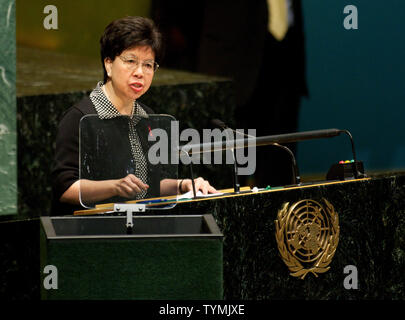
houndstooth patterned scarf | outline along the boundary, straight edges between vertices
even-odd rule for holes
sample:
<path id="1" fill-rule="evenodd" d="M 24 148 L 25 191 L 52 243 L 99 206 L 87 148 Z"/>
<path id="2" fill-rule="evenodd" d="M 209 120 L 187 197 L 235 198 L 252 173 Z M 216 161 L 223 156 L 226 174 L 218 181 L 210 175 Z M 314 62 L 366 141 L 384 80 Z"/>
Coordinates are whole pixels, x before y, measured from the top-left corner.
<path id="1" fill-rule="evenodd" d="M 135 176 L 139 178 L 142 182 L 147 183 L 147 162 L 136 130 L 136 126 L 141 119 L 149 116 L 144 110 L 135 99 L 129 123 L 129 137 L 132 155 L 135 162 Z M 90 95 L 90 98 L 97 112 L 100 119 L 111 119 L 117 117 L 122 116 L 108 98 L 107 98 L 102 89 L 103 83 L 100 81 Z M 135 196 L 136 199 L 141 199 L 145 197 L 146 191 L 143 190 Z"/>

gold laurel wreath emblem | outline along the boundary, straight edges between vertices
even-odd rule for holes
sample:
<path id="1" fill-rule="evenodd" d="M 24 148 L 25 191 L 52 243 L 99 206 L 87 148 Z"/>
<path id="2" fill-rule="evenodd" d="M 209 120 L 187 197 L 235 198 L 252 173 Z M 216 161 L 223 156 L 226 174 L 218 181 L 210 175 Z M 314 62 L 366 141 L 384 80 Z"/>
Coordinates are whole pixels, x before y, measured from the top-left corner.
<path id="1" fill-rule="evenodd" d="M 297 202 L 290 207 L 288 202 L 284 204 L 278 213 L 278 220 L 275 220 L 276 230 L 276 238 L 279 251 L 284 262 L 291 272 L 292 276 L 304 279 L 307 274 L 311 273 L 318 277 L 317 273 L 324 273 L 330 269 L 329 265 L 336 251 L 339 240 L 339 232 L 340 232 L 338 215 L 331 204 L 327 200 L 323 198 L 324 206 L 313 200 L 304 200 Z M 324 235 L 321 239 L 317 239 L 317 248 L 313 244 L 310 249 L 318 253 L 313 261 L 312 265 L 298 258 L 295 252 L 287 242 L 299 243 L 296 241 L 288 240 L 287 234 L 292 234 L 297 233 L 297 230 L 290 230 L 292 225 L 290 220 L 292 215 L 301 207 L 310 206 L 316 213 L 325 213 L 325 216 L 317 220 L 327 219 L 328 226 L 322 228 Z M 305 223 L 304 228 L 310 227 L 310 223 Z M 318 242 L 322 242 L 321 246 Z"/>

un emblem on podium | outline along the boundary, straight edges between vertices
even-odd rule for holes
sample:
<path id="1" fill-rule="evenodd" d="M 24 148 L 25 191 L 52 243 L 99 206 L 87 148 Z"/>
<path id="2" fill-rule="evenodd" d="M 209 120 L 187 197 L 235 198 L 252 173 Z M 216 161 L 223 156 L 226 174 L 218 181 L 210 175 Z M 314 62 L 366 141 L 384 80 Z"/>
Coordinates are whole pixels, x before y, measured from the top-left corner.
<path id="1" fill-rule="evenodd" d="M 323 198 L 320 202 L 308 199 L 299 201 L 290 206 L 286 202 L 279 211 L 275 221 L 276 229 L 276 238 L 279 251 L 284 262 L 291 272 L 291 276 L 303 278 L 309 273 L 313 273 L 317 278 L 317 273 L 324 273 L 330 269 L 329 265 L 335 253 L 339 239 L 339 224 L 338 215 L 330 202 Z"/>

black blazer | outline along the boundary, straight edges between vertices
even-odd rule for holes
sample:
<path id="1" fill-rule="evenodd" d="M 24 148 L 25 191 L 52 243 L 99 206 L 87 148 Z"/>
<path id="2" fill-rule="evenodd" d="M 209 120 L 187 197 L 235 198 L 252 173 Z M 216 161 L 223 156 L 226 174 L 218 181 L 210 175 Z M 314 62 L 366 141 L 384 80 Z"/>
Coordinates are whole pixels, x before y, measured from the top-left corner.
<path id="1" fill-rule="evenodd" d="M 59 202 L 61 196 L 73 183 L 79 179 L 79 134 L 80 120 L 87 115 L 97 115 L 96 110 L 88 95 L 79 102 L 67 110 L 63 116 L 59 124 L 56 140 L 56 144 L 53 167 L 51 172 L 53 196 L 52 205 L 52 215 L 70 215 L 76 210 L 83 209 L 83 207 Z M 123 117 L 110 122 L 106 120 L 101 132 L 98 132 L 99 138 L 99 145 L 96 147 L 93 142 L 86 144 L 87 152 L 85 157 L 82 156 L 82 168 L 86 168 L 88 163 L 91 172 L 82 171 L 81 178 L 86 178 L 86 174 L 98 180 L 118 178 L 124 177 L 130 173 L 134 173 L 134 168 L 136 164 L 133 161 L 128 134 L 128 124 L 129 118 Z M 93 127 L 93 130 L 86 130 L 86 135 L 82 136 L 81 141 L 95 141 L 93 139 L 97 129 Z M 110 147 L 110 152 L 121 155 L 118 157 L 114 157 L 114 163 L 111 162 L 112 158 L 101 154 Z M 148 114 L 153 114 L 154 112 L 142 103 L 141 105 Z M 141 138 L 141 143 L 146 151 L 147 140 Z M 146 133 L 148 128 L 137 127 L 137 130 L 145 130 Z M 90 126 L 96 123 L 91 121 L 87 121 Z M 156 188 L 156 182 L 152 182 L 153 188 Z M 111 202 L 120 200 L 113 198 Z M 110 168 L 107 173 L 105 168 Z M 140 137 L 148 135 L 139 135 Z"/>

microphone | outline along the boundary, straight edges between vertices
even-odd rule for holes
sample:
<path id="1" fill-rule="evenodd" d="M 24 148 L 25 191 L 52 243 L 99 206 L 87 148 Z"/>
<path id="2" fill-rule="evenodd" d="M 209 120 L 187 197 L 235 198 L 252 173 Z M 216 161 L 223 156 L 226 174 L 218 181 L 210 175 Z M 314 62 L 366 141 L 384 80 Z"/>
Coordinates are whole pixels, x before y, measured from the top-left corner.
<path id="1" fill-rule="evenodd" d="M 336 137 L 343 133 L 349 137 L 351 142 L 353 157 L 353 164 L 351 162 L 352 172 L 355 179 L 368 177 L 366 175 L 361 161 L 358 161 L 356 156 L 353 138 L 350 132 L 347 130 L 332 128 L 334 129 L 325 129 L 291 133 L 266 136 L 255 137 L 244 134 L 249 138 L 240 139 L 236 139 L 231 143 L 235 143 L 235 147 L 229 147 L 227 142 L 222 141 L 211 143 L 206 143 L 183 146 L 181 151 L 188 152 L 189 155 L 194 153 L 198 154 L 204 152 L 211 152 L 229 149 L 234 149 L 256 146 L 261 146 L 272 145 L 280 147 L 288 151 L 292 159 L 294 172 L 294 176 L 296 184 L 300 184 L 300 179 L 294 155 L 288 148 L 278 143 L 286 143 L 302 141 L 315 139 Z M 238 133 L 243 134 L 227 127 L 225 123 L 215 118 L 211 123 Z"/>
<path id="2" fill-rule="evenodd" d="M 299 172 L 295 157 L 292 151 L 287 147 L 283 145 L 281 145 L 276 142 L 272 142 L 268 145 L 279 147 L 288 152 L 291 158 L 293 174 L 294 184 L 299 185 L 301 184 Z M 257 139 L 256 137 L 240 132 L 228 127 L 224 122 L 218 119 L 213 119 L 212 121 L 211 119 L 211 124 L 222 129 L 229 129 L 234 132 L 249 138 L 252 138 Z"/>
<path id="3" fill-rule="evenodd" d="M 239 193 L 240 191 L 240 185 L 238 179 L 238 168 L 236 159 L 235 154 L 235 149 L 231 147 L 231 151 L 234 162 L 234 180 L 233 178 L 234 186 L 234 191 L 235 193 Z M 226 129 L 228 128 L 225 123 L 218 119 L 213 119 L 212 121 L 211 119 L 211 124 L 222 129 Z M 229 128 L 230 130 L 234 131 L 236 131 L 230 128 Z M 231 139 L 233 140 L 233 136 Z"/>
<path id="4" fill-rule="evenodd" d="M 353 138 L 351 134 L 348 130 L 342 129 L 338 129 L 335 128 L 331 129 L 325 129 L 308 131 L 276 135 L 264 137 L 260 137 L 256 139 L 256 145 L 266 145 L 272 142 L 286 143 L 291 142 L 295 142 L 315 139 L 326 138 L 330 138 L 338 136 L 342 133 L 346 134 L 350 139 L 353 157 L 354 162 L 352 164 L 352 171 L 355 179 L 367 177 L 362 166 L 362 162 L 357 160 Z"/>
<path id="5" fill-rule="evenodd" d="M 229 127 L 222 121 L 218 119 L 213 119 L 212 118 L 211 123 L 214 127 L 219 127 L 217 128 L 225 129 Z"/>

